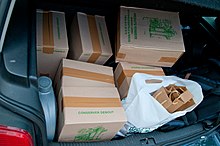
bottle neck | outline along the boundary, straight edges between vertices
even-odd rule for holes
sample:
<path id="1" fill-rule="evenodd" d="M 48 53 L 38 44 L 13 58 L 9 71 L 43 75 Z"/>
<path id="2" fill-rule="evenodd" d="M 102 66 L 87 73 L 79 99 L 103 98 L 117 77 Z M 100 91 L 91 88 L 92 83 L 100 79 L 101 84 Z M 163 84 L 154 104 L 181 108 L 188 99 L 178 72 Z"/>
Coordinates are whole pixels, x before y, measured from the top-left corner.
<path id="1" fill-rule="evenodd" d="M 47 93 L 51 91 L 52 89 L 52 82 L 50 78 L 45 76 L 42 76 L 38 78 L 38 84 L 39 92 L 43 93 Z"/>

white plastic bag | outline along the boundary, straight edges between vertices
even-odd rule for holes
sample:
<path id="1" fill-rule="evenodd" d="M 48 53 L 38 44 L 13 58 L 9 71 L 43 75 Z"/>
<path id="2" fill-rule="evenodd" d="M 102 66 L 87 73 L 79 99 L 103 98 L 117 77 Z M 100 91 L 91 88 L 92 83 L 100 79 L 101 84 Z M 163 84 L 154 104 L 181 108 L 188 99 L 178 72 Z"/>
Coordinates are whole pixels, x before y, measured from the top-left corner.
<path id="1" fill-rule="evenodd" d="M 137 73 L 133 75 L 127 97 L 122 103 L 126 113 L 128 122 L 123 129 L 130 133 L 132 128 L 141 129 L 146 132 L 149 132 L 154 130 L 172 120 L 176 119 L 176 118 L 184 115 L 188 112 L 192 111 L 196 106 L 200 104 L 203 99 L 203 96 L 201 86 L 197 83 L 193 81 L 184 79 L 174 76 L 155 76 L 141 73 Z M 151 96 L 150 92 L 151 93 L 157 90 L 163 86 L 166 87 L 171 84 L 174 84 L 178 86 L 185 86 L 190 91 L 193 96 L 193 101 L 194 99 L 195 104 L 183 111 L 173 112 L 175 113 L 169 113 L 155 98 Z M 162 81 L 159 83 L 145 83 L 150 80 L 155 80 Z"/>

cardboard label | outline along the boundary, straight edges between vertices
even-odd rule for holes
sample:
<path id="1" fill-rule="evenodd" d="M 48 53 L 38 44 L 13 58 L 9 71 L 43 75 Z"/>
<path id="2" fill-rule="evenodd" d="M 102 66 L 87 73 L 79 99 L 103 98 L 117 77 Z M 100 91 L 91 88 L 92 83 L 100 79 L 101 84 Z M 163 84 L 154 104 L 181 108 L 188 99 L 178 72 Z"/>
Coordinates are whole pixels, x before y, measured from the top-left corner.
<path id="1" fill-rule="evenodd" d="M 52 14 L 53 13 L 48 12 L 44 12 L 43 15 L 43 53 L 49 54 L 53 54 L 54 48 L 53 30 Z"/>
<path id="2" fill-rule="evenodd" d="M 63 100 L 63 107 L 98 107 L 96 108 L 101 107 L 121 107 L 121 104 L 119 98 L 108 98 L 104 97 L 102 98 L 98 97 L 100 98 L 88 97 L 64 97 Z"/>
<path id="3" fill-rule="evenodd" d="M 92 63 L 96 62 L 96 61 L 99 57 L 101 54 L 101 49 L 99 37 L 96 23 L 95 18 L 94 16 L 87 15 L 89 16 L 87 16 L 89 28 L 92 44 L 93 48 L 93 52 L 88 61 L 88 62 Z"/>
<path id="4" fill-rule="evenodd" d="M 68 76 L 79 78 L 87 79 L 92 80 L 104 82 L 114 84 L 114 80 L 113 76 L 97 73 L 92 72 L 83 70 L 76 69 L 65 67 L 63 69 L 63 75 Z"/>

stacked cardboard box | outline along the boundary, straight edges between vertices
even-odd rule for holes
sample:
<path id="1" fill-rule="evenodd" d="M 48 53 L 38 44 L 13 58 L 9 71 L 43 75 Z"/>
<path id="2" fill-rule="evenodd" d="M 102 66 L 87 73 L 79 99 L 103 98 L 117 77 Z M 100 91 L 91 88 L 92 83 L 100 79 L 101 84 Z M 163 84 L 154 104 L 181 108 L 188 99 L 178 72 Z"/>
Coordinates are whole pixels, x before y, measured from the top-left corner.
<path id="1" fill-rule="evenodd" d="M 37 25 L 36 24 L 37 31 L 36 29 L 37 39 L 37 59 L 38 71 L 38 75 L 46 75 L 50 77 L 53 79 L 55 75 L 57 69 L 62 58 L 66 58 L 68 51 L 68 43 L 67 36 L 65 19 L 65 15 L 63 12 L 51 11 L 47 11 L 37 10 L 37 17 L 36 21 Z"/>
<path id="2" fill-rule="evenodd" d="M 112 55 L 112 50 L 110 42 L 106 25 L 105 21 L 105 17 L 96 15 L 94 16 L 83 13 L 78 12 L 74 19 L 72 24 L 71 26 L 71 30 L 70 35 L 71 33 L 70 42 L 70 51 L 68 57 L 68 58 L 81 61 L 99 64 L 104 64 Z"/>
<path id="3" fill-rule="evenodd" d="M 133 64 L 125 62 L 119 62 L 114 72 L 114 75 L 116 87 L 117 87 L 121 98 L 125 98 L 127 95 L 130 84 L 131 79 L 134 74 L 137 73 L 144 73 L 153 75 L 157 75 L 161 76 L 165 75 L 162 68 L 160 67 L 145 66 L 141 65 Z"/>
<path id="4" fill-rule="evenodd" d="M 63 59 L 60 64 L 56 75 L 54 85 L 55 85 L 56 95 L 61 87 L 109 87 L 115 87 L 113 75 L 113 70 L 111 67 L 103 66 L 95 64 L 78 61 L 66 59 Z"/>
<path id="5" fill-rule="evenodd" d="M 184 46 L 180 23 L 178 13 L 174 12 L 169 12 L 154 10 L 138 8 L 121 6 L 120 10 L 120 14 L 118 26 L 117 42 L 116 46 L 116 60 L 145 65 L 160 66 L 164 66 L 171 67 L 178 59 L 183 53 L 185 51 Z"/>
<path id="6" fill-rule="evenodd" d="M 92 141 L 109 140 L 114 137 L 117 132 L 122 128 L 126 121 L 126 117 L 122 106 L 120 101 L 120 97 L 118 92 L 114 84 L 113 71 L 111 67 L 102 66 L 100 65 L 83 62 L 65 59 L 63 59 L 60 65 L 55 79 L 56 89 L 59 93 L 58 96 L 59 112 L 58 135 L 59 133 L 58 141 Z"/>

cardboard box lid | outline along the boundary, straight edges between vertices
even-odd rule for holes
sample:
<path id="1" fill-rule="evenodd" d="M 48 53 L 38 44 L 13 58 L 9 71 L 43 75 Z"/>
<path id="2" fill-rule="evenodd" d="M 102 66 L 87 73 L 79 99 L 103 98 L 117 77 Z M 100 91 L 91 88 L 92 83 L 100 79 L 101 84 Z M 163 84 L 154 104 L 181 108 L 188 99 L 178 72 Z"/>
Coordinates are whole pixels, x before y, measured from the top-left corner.
<path id="1" fill-rule="evenodd" d="M 171 12 L 155 10 L 139 8 L 120 6 L 120 42 L 121 48 L 128 49 L 136 48 L 145 49 L 176 51 L 184 52 L 185 50 L 181 29 L 181 27 L 178 12 Z"/>
<path id="2" fill-rule="evenodd" d="M 123 107 L 122 107 L 119 95 L 117 89 L 114 87 L 62 87 L 61 93 L 63 98 L 62 97 L 63 108 L 65 119 L 65 123 L 68 124 L 90 123 L 96 123 L 121 122 L 125 122 L 126 118 Z"/>
<path id="3" fill-rule="evenodd" d="M 66 30 L 65 13 L 63 12 L 53 11 L 49 11 L 37 10 L 36 19 L 37 26 L 36 30 L 37 28 L 36 34 L 37 32 L 37 50 L 40 51 L 43 49 L 44 52 L 49 53 L 47 54 L 53 53 L 53 51 L 62 53 L 67 52 L 69 47 L 68 46 L 67 34 Z"/>
<path id="4" fill-rule="evenodd" d="M 63 70 L 63 72 L 62 70 L 64 76 L 70 76 L 80 78 L 82 78 L 86 79 L 99 81 L 114 84 L 113 71 L 112 67 L 109 67 L 95 64 L 84 62 L 72 60 L 67 59 L 63 59 L 61 65 L 62 63 Z"/>

